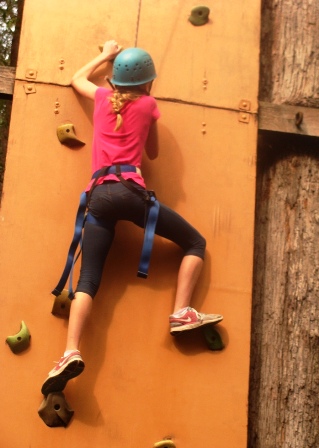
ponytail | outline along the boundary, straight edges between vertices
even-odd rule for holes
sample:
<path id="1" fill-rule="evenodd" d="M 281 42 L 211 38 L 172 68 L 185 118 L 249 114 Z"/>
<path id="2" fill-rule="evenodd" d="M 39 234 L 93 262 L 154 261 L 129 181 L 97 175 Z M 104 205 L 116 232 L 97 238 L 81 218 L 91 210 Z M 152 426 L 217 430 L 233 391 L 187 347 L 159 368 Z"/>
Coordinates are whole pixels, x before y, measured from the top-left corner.
<path id="1" fill-rule="evenodd" d="M 123 118 L 121 114 L 121 110 L 128 101 L 134 101 L 141 97 L 145 92 L 139 89 L 129 90 L 121 90 L 116 87 L 112 95 L 109 99 L 112 105 L 112 110 L 116 115 L 116 125 L 114 131 L 118 131 L 121 127 L 123 123 Z"/>

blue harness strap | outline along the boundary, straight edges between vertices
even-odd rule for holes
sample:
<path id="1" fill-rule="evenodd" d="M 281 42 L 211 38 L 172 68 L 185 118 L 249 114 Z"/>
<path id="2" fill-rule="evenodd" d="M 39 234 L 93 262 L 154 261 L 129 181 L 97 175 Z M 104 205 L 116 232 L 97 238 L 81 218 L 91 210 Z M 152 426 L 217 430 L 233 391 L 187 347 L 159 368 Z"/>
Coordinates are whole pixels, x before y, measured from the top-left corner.
<path id="1" fill-rule="evenodd" d="M 147 278 L 154 238 L 156 225 L 160 206 L 154 192 L 135 188 L 133 184 L 127 181 L 121 177 L 121 172 L 129 172 L 136 171 L 136 167 L 131 165 L 117 165 L 115 166 L 105 167 L 97 171 L 93 174 L 92 179 L 95 179 L 90 191 L 89 197 L 99 177 L 109 174 L 116 174 L 121 182 L 127 187 L 143 198 L 148 208 L 147 219 L 145 225 L 144 240 L 137 275 L 138 277 Z M 72 284 L 73 276 L 73 268 L 81 252 L 81 248 L 76 256 L 76 251 L 78 247 L 82 242 L 82 231 L 86 221 L 100 226 L 99 222 L 89 213 L 86 215 L 88 200 L 86 192 L 83 192 L 80 197 L 80 204 L 76 215 L 74 235 L 69 249 L 65 266 L 61 277 L 57 285 L 51 293 L 58 297 L 62 292 L 69 277 L 69 297 L 73 299 L 74 295 Z"/>
<path id="2" fill-rule="evenodd" d="M 87 203 L 86 192 L 82 192 L 80 198 L 80 202 L 76 216 L 75 225 L 74 235 L 69 249 L 65 266 L 61 277 L 57 285 L 52 292 L 53 295 L 58 296 L 62 293 L 62 291 L 73 268 L 75 261 L 75 254 L 78 246 L 82 239 L 82 230 L 84 225 L 85 219 L 85 215 Z M 69 297 L 73 297 L 73 292 L 71 287 L 71 291 L 69 291 Z"/>
<path id="3" fill-rule="evenodd" d="M 155 230 L 157 222 L 159 211 L 160 206 L 158 201 L 155 196 L 152 196 L 148 202 L 148 215 L 145 227 L 144 238 L 141 256 L 137 275 L 138 277 L 147 278 L 153 244 L 154 240 Z"/>

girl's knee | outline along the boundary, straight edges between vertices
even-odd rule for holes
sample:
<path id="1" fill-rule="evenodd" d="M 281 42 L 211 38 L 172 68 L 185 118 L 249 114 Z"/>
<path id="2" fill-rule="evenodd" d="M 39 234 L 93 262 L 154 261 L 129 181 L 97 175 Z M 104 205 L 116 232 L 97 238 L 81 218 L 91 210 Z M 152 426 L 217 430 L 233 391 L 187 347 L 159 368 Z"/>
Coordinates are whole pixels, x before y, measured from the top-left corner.
<path id="1" fill-rule="evenodd" d="M 202 235 L 198 234 L 198 238 L 196 239 L 188 250 L 186 250 L 185 255 L 194 255 L 204 260 L 206 248 L 206 240 Z"/>

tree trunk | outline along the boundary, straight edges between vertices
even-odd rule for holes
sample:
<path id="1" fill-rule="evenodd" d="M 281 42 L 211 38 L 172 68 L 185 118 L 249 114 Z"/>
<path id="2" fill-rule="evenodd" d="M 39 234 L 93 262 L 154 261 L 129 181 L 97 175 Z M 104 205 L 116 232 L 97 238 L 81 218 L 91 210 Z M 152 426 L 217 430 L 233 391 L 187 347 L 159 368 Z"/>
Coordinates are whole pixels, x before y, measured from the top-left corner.
<path id="1" fill-rule="evenodd" d="M 261 101 L 267 101 L 277 104 L 288 104 L 318 107 L 319 101 L 319 2 L 315 0 L 262 0 L 261 54 L 261 66 L 259 95 Z"/>
<path id="2" fill-rule="evenodd" d="M 257 193 L 255 248 L 255 265 L 251 363 L 249 448 L 272 448 L 287 447 L 302 448 L 319 446 L 319 300 L 319 159 L 313 155 L 315 145 L 319 151 L 319 142 L 316 138 L 278 135 L 260 135 L 259 144 L 260 154 Z"/>
<path id="3" fill-rule="evenodd" d="M 12 106 L 12 99 L 5 99 L 1 105 L 3 108 L 3 121 L 0 129 L 1 133 L 0 138 L 0 203 L 1 203 L 3 183 L 3 179 L 5 170 L 5 164 L 6 158 L 9 128 Z M 14 32 L 12 42 L 10 58 L 10 62 L 11 68 L 16 67 L 17 63 L 20 36 L 23 13 L 24 4 L 24 0 L 18 0 L 17 5 L 17 18 Z"/>
<path id="4" fill-rule="evenodd" d="M 317 448 L 319 444 L 319 353 L 318 349 L 319 333 L 319 208 L 319 138 L 272 132 L 260 132 L 258 152 L 255 252 L 251 361 L 251 370 L 249 408 L 249 448 Z M 305 105 L 319 107 L 318 73 L 319 61 L 318 29 L 319 25 L 319 3 L 311 0 L 263 0 L 262 12 L 260 100 L 281 104 Z"/>

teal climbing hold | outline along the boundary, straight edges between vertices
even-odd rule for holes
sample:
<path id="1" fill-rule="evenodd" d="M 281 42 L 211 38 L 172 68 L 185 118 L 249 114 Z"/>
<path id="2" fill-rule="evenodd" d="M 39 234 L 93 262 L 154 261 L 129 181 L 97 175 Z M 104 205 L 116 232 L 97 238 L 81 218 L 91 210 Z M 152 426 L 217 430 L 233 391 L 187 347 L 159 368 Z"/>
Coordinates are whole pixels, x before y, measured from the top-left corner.
<path id="1" fill-rule="evenodd" d="M 203 329 L 204 335 L 209 349 L 213 351 L 216 351 L 221 350 L 224 348 L 224 344 L 220 335 L 216 329 L 214 325 L 207 325 L 203 327 Z"/>
<path id="2" fill-rule="evenodd" d="M 195 26 L 200 26 L 205 24 L 209 21 L 209 17 L 210 9 L 206 6 L 196 6 L 198 7 L 194 7 L 191 11 L 191 14 L 189 18 L 189 21 Z"/>
<path id="3" fill-rule="evenodd" d="M 25 350 L 29 347 L 30 343 L 31 336 L 29 331 L 24 321 L 22 321 L 20 330 L 17 334 L 10 336 L 6 337 L 6 341 L 10 348 L 12 352 L 16 354 L 21 352 Z"/>

